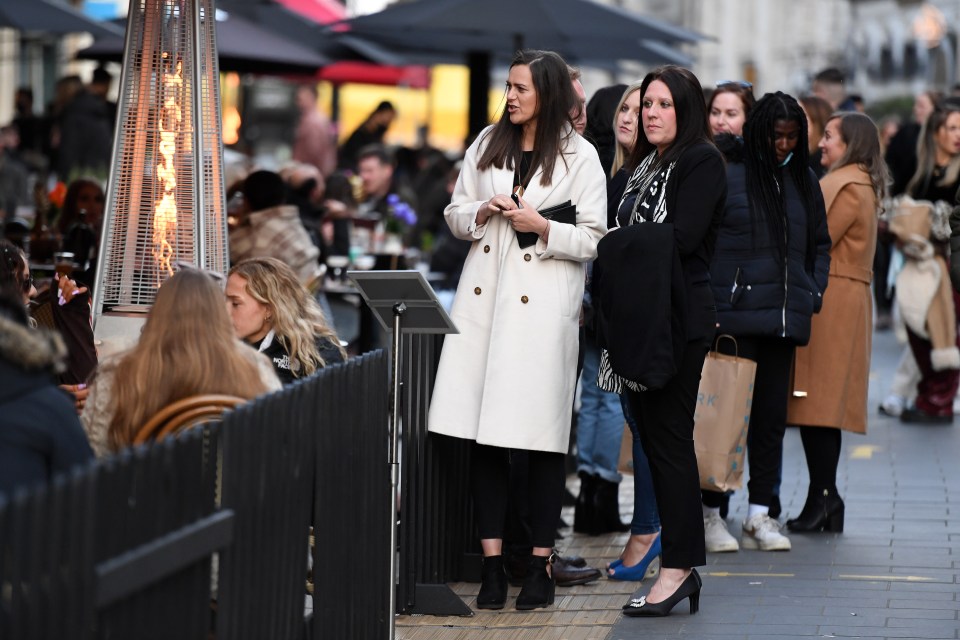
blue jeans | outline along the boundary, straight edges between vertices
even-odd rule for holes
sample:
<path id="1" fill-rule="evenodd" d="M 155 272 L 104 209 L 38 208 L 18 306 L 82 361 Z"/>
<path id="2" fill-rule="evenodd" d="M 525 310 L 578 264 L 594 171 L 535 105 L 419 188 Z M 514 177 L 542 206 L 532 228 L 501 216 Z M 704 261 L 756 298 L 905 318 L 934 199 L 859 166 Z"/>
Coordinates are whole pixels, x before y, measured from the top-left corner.
<path id="1" fill-rule="evenodd" d="M 581 405 L 577 420 L 577 465 L 578 471 L 598 476 L 605 481 L 619 483 L 622 477 L 617 469 L 623 431 L 623 414 L 616 394 L 601 390 L 597 385 L 597 381 L 600 358 L 600 350 L 592 337 L 588 335 L 583 339 L 584 347 L 584 362 L 581 377 Z"/>
<path id="2" fill-rule="evenodd" d="M 629 426 L 633 440 L 632 444 L 633 460 L 634 490 L 635 495 L 633 516 L 631 524 L 631 535 L 642 535 L 654 533 L 660 531 L 660 519 L 649 464 L 641 443 L 637 425 L 630 412 L 626 392 L 619 396 L 623 414 Z"/>

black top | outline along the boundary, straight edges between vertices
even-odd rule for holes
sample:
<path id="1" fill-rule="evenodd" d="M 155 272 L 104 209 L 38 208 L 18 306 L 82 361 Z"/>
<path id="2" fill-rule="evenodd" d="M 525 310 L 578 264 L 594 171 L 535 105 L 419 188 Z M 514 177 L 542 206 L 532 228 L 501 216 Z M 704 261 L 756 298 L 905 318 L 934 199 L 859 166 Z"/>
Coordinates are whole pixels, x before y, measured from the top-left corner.
<path id="1" fill-rule="evenodd" d="M 514 192 L 515 194 L 519 185 L 525 191 L 529 183 L 533 173 L 531 166 L 534 151 L 530 151 L 522 151 L 521 159 L 518 167 L 514 172 L 514 178 L 513 182 Z"/>
<path id="2" fill-rule="evenodd" d="M 294 382 L 300 377 L 292 371 L 289 355 L 277 336 L 274 337 L 269 346 L 262 351 L 270 360 L 281 383 L 285 386 Z M 343 357 L 340 351 L 334 343 L 326 338 L 318 336 L 316 343 L 317 349 L 324 361 L 326 366 L 343 362 Z M 263 340 L 252 345 L 259 350 Z"/>
<path id="3" fill-rule="evenodd" d="M 947 167 L 943 166 L 935 166 L 926 186 L 921 184 L 916 194 L 911 194 L 915 199 L 926 200 L 933 202 L 944 201 L 951 205 L 955 205 L 955 200 L 960 180 L 955 181 L 947 184 L 939 184 L 944 177 Z"/>

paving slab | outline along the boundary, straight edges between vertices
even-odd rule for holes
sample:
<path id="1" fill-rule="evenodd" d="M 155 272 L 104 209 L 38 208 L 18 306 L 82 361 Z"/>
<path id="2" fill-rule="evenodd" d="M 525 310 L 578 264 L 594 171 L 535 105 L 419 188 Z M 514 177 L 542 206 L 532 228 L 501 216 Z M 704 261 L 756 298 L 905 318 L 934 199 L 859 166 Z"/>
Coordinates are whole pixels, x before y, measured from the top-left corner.
<path id="1" fill-rule="evenodd" d="M 651 626 L 648 619 L 619 618 L 607 640 L 637 640 L 655 637 L 712 638 L 960 638 L 960 583 L 960 426 L 928 428 L 881 416 L 875 410 L 888 388 L 901 348 L 891 333 L 875 334 L 870 388 L 868 433 L 864 436 L 844 433 L 838 487 L 847 504 L 844 534 L 790 534 L 794 549 L 784 554 L 749 551 L 727 554 L 708 554 L 708 565 L 702 569 L 703 583 L 699 614 L 690 617 L 682 604 L 677 613 Z M 799 513 L 806 496 L 807 474 L 797 429 L 787 429 L 781 496 L 787 518 Z M 728 522 L 734 535 L 747 510 L 745 491 L 735 493 Z M 646 584 L 636 594 L 646 593 Z"/>

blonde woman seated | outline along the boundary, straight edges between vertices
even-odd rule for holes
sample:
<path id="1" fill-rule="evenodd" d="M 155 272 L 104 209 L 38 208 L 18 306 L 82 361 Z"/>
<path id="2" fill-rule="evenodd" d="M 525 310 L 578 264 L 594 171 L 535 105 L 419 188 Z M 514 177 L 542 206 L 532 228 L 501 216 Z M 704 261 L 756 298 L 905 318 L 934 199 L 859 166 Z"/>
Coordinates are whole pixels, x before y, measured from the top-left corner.
<path id="1" fill-rule="evenodd" d="M 307 376 L 328 365 L 343 362 L 346 356 L 337 336 L 328 323 L 319 305 L 288 265 L 274 258 L 263 257 L 243 260 L 230 269 L 226 288 L 227 306 L 237 337 L 254 347 L 270 359 L 281 382 L 286 385 Z"/>
<path id="2" fill-rule="evenodd" d="M 281 385 L 267 359 L 243 345 L 234 335 L 223 301 L 223 292 L 215 280 L 199 270 L 185 270 L 177 273 L 161 286 L 137 345 L 116 357 L 101 364 L 95 375 L 81 419 L 95 453 L 99 457 L 118 451 L 132 444 L 139 429 L 156 413 L 173 402 L 199 394 L 225 394 L 251 399 L 266 392 L 279 389 Z"/>

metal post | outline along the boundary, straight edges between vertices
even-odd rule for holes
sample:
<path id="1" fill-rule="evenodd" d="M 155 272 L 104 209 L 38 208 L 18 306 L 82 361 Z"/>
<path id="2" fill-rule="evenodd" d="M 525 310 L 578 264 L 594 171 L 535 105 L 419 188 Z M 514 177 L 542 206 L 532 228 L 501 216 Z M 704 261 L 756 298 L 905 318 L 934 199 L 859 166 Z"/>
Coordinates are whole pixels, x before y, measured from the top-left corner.
<path id="1" fill-rule="evenodd" d="M 213 6 L 200 0 L 193 0 L 192 10 L 193 14 L 192 37 L 193 58 L 191 66 L 191 74 L 192 84 L 191 91 L 193 123 L 192 139 L 194 160 L 193 167 L 193 207 L 197 248 L 197 268 L 202 269 L 210 268 L 207 262 L 206 209 L 204 189 L 204 156 L 205 146 L 203 120 L 203 68 L 205 63 L 210 62 L 212 56 L 216 55 L 215 51 L 202 51 L 202 32 L 204 20 L 210 29 L 215 29 L 213 11 L 206 11 Z"/>
<path id="2" fill-rule="evenodd" d="M 398 453 L 401 403 L 401 368 L 400 364 L 401 334 L 401 319 L 407 308 L 404 302 L 399 302 L 393 305 L 392 389 L 390 401 L 390 423 L 391 439 L 388 462 L 391 468 L 390 521 L 390 556 L 389 561 L 390 573 L 388 623 L 388 640 L 394 640 L 395 633 L 397 566 L 397 542 L 398 538 L 396 500 L 399 481 L 400 465 Z"/>

